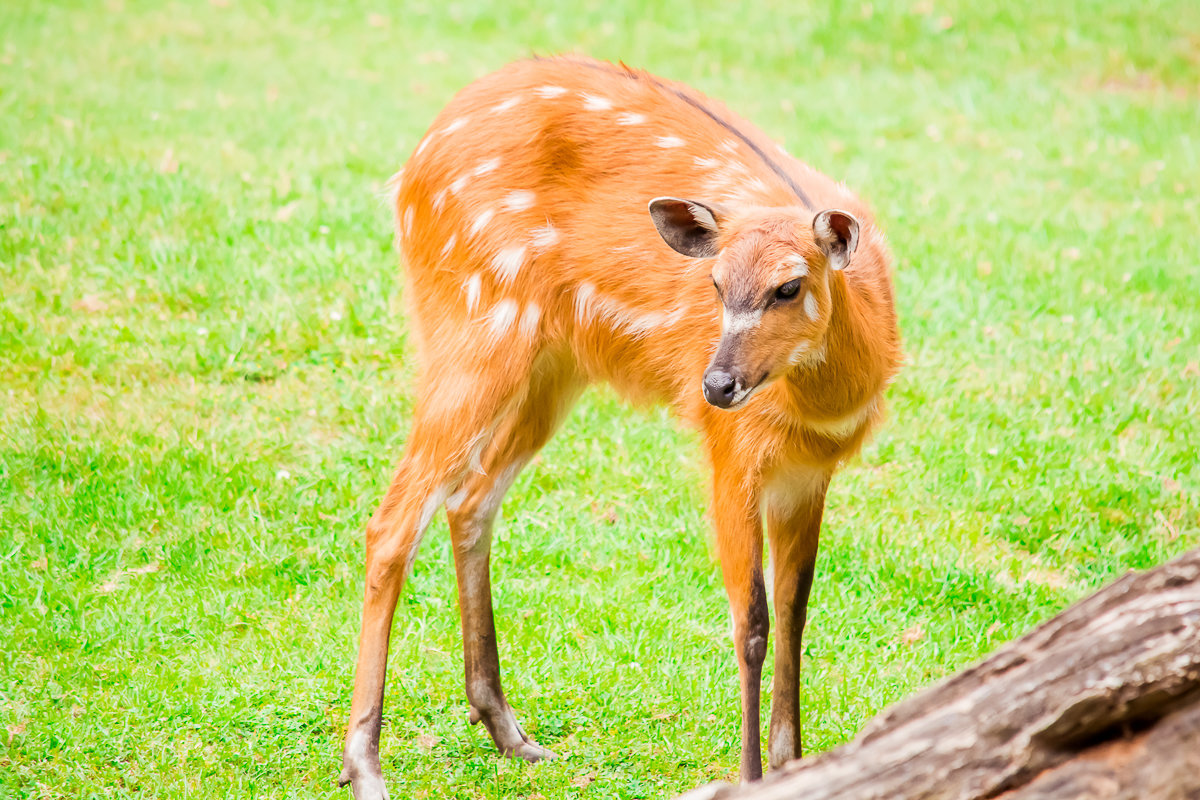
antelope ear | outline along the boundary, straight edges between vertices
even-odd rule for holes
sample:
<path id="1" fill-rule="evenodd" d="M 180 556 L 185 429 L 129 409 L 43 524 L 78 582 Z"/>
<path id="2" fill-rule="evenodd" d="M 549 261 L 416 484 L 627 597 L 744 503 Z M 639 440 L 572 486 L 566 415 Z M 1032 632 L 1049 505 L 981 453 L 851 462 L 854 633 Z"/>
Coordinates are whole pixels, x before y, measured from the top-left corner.
<path id="1" fill-rule="evenodd" d="M 683 255 L 695 258 L 712 258 L 718 254 L 719 222 L 721 212 L 713 207 L 697 201 L 667 197 L 660 197 L 649 201 L 649 212 L 662 239 L 672 248 Z"/>
<path id="2" fill-rule="evenodd" d="M 831 270 L 841 270 L 847 266 L 858 242 L 860 226 L 858 220 L 847 212 L 836 209 L 829 209 L 819 212 L 814 218 L 812 224 L 813 233 L 817 244 L 826 256 Z"/>

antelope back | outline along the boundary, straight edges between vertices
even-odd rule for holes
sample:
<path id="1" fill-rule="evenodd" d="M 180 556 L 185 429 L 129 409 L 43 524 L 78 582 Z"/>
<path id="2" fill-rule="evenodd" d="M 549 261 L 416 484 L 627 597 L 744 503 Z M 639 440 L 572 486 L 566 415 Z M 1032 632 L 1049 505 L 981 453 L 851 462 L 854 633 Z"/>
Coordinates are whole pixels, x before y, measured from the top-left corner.
<path id="1" fill-rule="evenodd" d="M 472 356 L 490 360 L 498 353 L 535 353 L 549 348 L 569 353 L 588 378 L 609 380 L 636 397 L 666 399 L 686 407 L 701 401 L 700 378 L 722 339 L 722 322 L 745 336 L 765 320 L 771 330 L 755 339 L 754 369 L 768 368 L 772 377 L 816 354 L 827 320 L 830 293 L 821 287 L 830 263 L 812 224 L 819 210 L 836 206 L 861 223 L 864 241 L 876 236 L 868 211 L 848 190 L 787 155 L 756 128 L 692 89 L 620 66 L 573 57 L 517 62 L 463 89 L 439 115 L 394 183 L 398 235 L 409 278 L 409 298 L 422 364 Z M 680 198 L 712 213 L 710 249 L 698 253 L 677 248 L 647 204 L 659 197 Z M 798 297 L 794 317 L 754 315 L 756 308 L 724 308 L 713 281 L 744 304 L 764 298 L 802 270 L 809 287 Z M 685 238 L 711 223 L 685 214 L 676 220 Z"/>

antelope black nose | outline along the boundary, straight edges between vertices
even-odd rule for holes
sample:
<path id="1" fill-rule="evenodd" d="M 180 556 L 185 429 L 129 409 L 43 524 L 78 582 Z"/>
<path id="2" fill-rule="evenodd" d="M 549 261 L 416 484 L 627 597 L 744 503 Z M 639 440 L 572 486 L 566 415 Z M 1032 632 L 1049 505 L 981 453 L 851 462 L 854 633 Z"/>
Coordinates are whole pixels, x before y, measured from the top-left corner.
<path id="1" fill-rule="evenodd" d="M 728 408 L 731 404 L 737 388 L 737 382 L 734 376 L 723 370 L 714 368 L 707 371 L 703 380 L 703 391 L 705 398 L 710 404 L 719 408 Z"/>

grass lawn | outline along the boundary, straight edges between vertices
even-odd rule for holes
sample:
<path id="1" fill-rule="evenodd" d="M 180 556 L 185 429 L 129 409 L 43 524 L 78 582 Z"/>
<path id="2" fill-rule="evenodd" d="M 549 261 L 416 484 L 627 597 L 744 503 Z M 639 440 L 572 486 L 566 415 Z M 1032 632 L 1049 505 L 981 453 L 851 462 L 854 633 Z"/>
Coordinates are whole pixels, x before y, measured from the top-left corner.
<path id="1" fill-rule="evenodd" d="M 1021 9 L 1003 0 L 825 3 L 434 3 L 16 1 L 0 8 L 0 732 L 0 795 L 7 797 L 334 797 L 357 642 L 365 524 L 403 447 L 413 398 L 400 273 L 379 191 L 453 92 L 473 78 L 525 54 L 574 50 L 645 67 L 723 98 L 816 167 L 845 180 L 873 204 L 892 241 L 908 364 L 891 391 L 891 422 L 833 483 L 806 644 L 804 720 L 810 751 L 837 746 L 886 705 L 970 663 L 1127 569 L 1149 567 L 1200 542 L 1200 3 L 1048 0 Z M 393 797 L 660 798 L 737 773 L 738 699 L 727 611 L 705 521 L 705 488 L 695 440 L 660 410 L 631 410 L 597 388 L 509 495 L 494 555 L 497 613 L 508 692 L 527 731 L 562 757 L 539 767 L 502 761 L 482 730 L 467 725 L 453 573 L 444 520 L 432 527 L 396 617 L 381 754 Z"/>

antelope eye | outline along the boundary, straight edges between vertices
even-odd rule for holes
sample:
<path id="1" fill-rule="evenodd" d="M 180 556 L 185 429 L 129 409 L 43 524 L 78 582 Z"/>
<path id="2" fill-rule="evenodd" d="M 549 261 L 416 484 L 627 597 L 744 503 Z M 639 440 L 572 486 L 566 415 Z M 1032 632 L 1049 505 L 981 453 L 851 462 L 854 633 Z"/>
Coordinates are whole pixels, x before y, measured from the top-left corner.
<path id="1" fill-rule="evenodd" d="M 776 291 L 775 296 L 777 299 L 784 300 L 790 299 L 796 296 L 799 290 L 802 279 L 797 278 L 787 282 L 779 287 Z"/>

